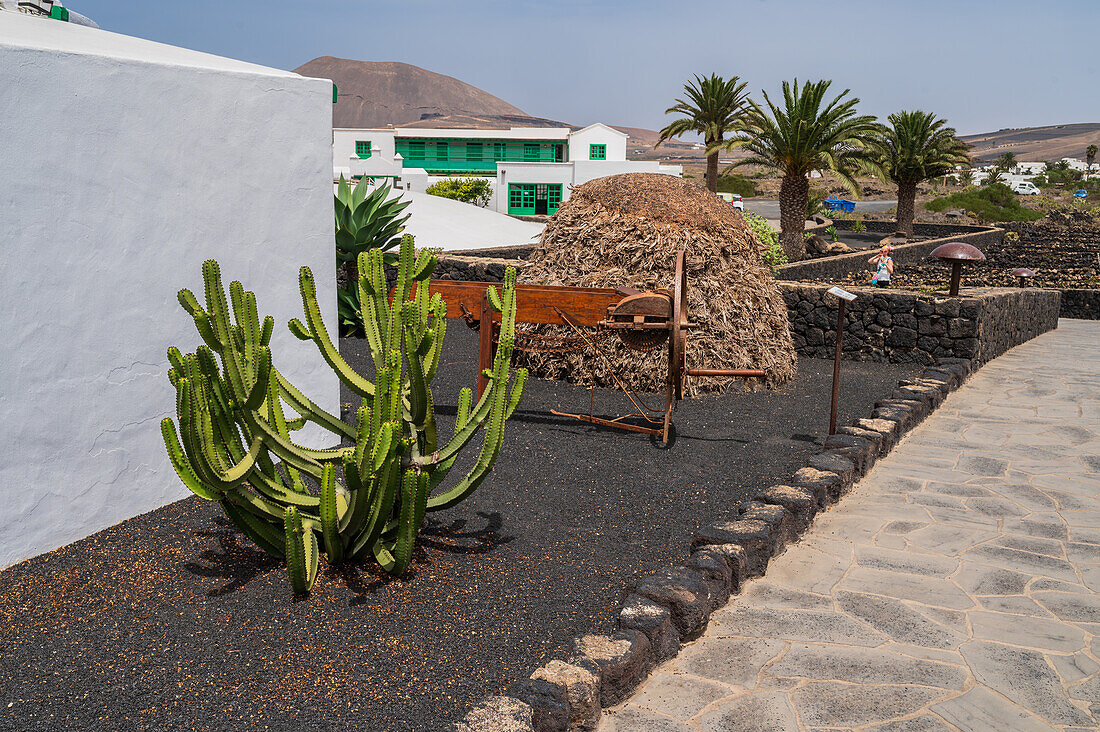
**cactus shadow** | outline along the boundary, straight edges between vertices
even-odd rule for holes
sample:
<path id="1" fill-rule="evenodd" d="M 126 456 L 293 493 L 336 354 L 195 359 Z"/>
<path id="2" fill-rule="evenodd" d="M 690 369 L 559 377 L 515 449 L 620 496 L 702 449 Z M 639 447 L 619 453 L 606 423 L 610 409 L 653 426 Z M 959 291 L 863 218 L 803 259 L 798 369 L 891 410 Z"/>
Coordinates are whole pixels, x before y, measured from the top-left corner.
<path id="1" fill-rule="evenodd" d="M 429 518 L 421 530 L 419 544 L 425 548 L 453 554 L 472 555 L 482 555 L 490 553 L 505 544 L 512 542 L 515 537 L 502 533 L 503 520 L 499 512 L 486 512 L 478 511 L 477 515 L 486 520 L 486 524 L 478 528 L 468 528 L 468 519 L 460 518 L 445 522 Z"/>
<path id="2" fill-rule="evenodd" d="M 227 580 L 222 586 L 207 592 L 207 597 L 217 597 L 238 591 L 256 577 L 266 572 L 278 564 L 277 560 L 251 544 L 228 519 L 217 517 L 214 522 L 227 528 L 216 530 L 194 531 L 196 536 L 215 538 L 221 550 L 207 549 L 198 556 L 206 563 L 188 562 L 184 564 L 185 569 L 197 576 Z"/>

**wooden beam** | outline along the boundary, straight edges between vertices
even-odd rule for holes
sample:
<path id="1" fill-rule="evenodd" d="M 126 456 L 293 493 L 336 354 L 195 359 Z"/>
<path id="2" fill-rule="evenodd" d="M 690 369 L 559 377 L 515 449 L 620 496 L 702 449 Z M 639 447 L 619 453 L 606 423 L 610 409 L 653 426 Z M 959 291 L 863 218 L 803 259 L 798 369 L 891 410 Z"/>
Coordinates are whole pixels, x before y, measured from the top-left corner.
<path id="1" fill-rule="evenodd" d="M 534 324 L 564 324 L 554 308 L 560 309 L 578 326 L 594 327 L 606 317 L 608 307 L 619 302 L 623 297 L 621 292 L 613 288 L 596 288 L 516 284 L 517 304 L 516 322 Z M 497 283 L 461 281 L 431 280 L 430 291 L 433 295 L 438 292 L 447 304 L 448 318 L 462 317 L 462 305 L 471 313 L 480 313 L 486 290 L 491 286 L 500 287 Z M 500 320 L 500 313 L 494 313 L 495 320 Z"/>

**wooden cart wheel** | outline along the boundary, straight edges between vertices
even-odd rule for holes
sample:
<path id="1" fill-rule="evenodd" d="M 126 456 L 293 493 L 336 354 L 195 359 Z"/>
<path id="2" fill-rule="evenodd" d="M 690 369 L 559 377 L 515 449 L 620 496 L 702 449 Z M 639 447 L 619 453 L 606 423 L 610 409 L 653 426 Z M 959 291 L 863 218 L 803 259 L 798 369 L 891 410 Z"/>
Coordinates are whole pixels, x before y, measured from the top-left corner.
<path id="1" fill-rule="evenodd" d="M 688 323 L 687 315 L 688 307 L 687 301 L 686 250 L 680 250 L 676 256 L 674 279 L 673 306 L 672 318 L 670 324 L 669 377 L 674 390 L 674 397 L 677 402 L 682 399 L 686 364 L 686 327 Z"/>

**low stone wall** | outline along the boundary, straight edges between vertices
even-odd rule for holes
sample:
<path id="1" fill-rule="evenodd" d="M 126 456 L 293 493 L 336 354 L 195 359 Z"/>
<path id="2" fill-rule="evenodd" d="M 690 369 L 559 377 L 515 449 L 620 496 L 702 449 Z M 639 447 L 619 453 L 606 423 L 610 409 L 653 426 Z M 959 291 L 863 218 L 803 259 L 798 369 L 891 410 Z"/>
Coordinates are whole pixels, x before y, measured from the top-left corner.
<path id="1" fill-rule="evenodd" d="M 935 248 L 949 241 L 959 241 L 969 243 L 981 250 L 1002 240 L 1004 233 L 1003 229 L 992 227 L 968 227 L 939 224 L 915 225 L 915 232 L 922 235 L 943 234 L 937 238 L 896 246 L 892 254 L 896 265 L 916 264 L 925 260 Z M 854 253 L 802 261 L 780 267 L 776 278 L 783 280 L 801 280 L 838 281 L 855 272 L 865 272 L 868 267 L 867 261 L 872 252 L 861 251 Z M 865 222 L 869 230 L 876 230 L 870 225 L 888 222 Z"/>
<path id="2" fill-rule="evenodd" d="M 1100 320 L 1100 290 L 1078 289 L 1062 289 L 1061 294 L 1061 317 L 1083 319 Z"/>
<path id="3" fill-rule="evenodd" d="M 1058 291 L 1035 288 L 967 288 L 960 297 L 862 287 L 847 288 L 858 297 L 847 305 L 842 357 L 848 360 L 931 363 L 940 358 L 962 358 L 981 363 L 996 357 L 1009 349 L 1057 326 L 1060 296 Z M 799 355 L 820 358 L 830 358 L 834 350 L 838 300 L 825 294 L 829 285 L 781 282 L 788 309 L 794 343 Z"/>
<path id="4" fill-rule="evenodd" d="M 443 280 L 493 282 L 503 281 L 505 270 L 509 265 L 521 270 L 527 263 L 523 259 L 498 257 L 440 254 L 438 258 L 438 263 L 432 275 L 432 279 Z"/>

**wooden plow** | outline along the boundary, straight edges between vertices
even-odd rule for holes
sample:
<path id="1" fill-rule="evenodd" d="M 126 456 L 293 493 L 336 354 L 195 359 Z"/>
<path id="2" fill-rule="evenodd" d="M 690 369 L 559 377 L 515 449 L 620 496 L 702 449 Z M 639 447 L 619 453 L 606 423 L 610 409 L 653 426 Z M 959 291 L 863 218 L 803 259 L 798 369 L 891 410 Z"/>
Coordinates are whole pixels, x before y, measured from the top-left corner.
<path id="1" fill-rule="evenodd" d="M 558 336 L 516 331 L 515 350 L 542 351 L 564 351 L 586 344 L 600 357 L 606 359 L 582 328 L 610 329 L 631 350 L 646 351 L 668 344 L 668 367 L 663 415 L 643 407 L 611 370 L 612 377 L 638 410 L 635 414 L 608 419 L 593 415 L 594 384 L 591 388 L 588 414 L 551 411 L 555 415 L 574 418 L 586 422 L 660 437 L 664 444 L 669 442 L 672 412 L 682 397 L 687 377 L 765 377 L 765 371 L 758 369 L 687 368 L 687 332 L 698 325 L 689 320 L 687 306 L 686 252 L 682 250 L 676 255 L 673 289 L 644 292 L 628 288 L 602 288 L 517 284 L 516 323 L 568 326 L 575 336 Z M 479 396 L 487 385 L 486 370 L 492 367 L 497 329 L 483 326 L 501 318 L 490 306 L 486 292 L 494 283 L 463 281 L 432 280 L 429 286 L 432 294 L 438 292 L 447 304 L 448 318 L 463 318 L 469 327 L 479 330 L 478 387 Z M 624 421 L 638 415 L 651 427 Z"/>

